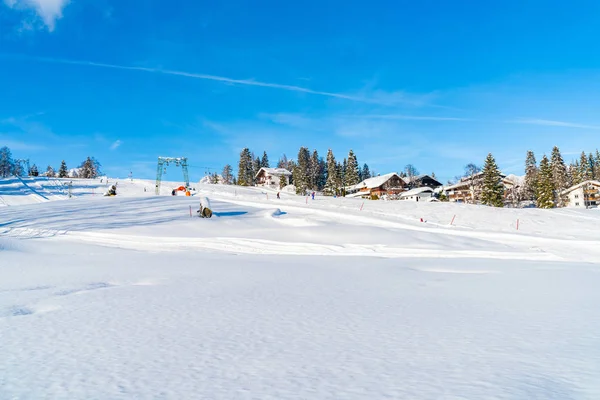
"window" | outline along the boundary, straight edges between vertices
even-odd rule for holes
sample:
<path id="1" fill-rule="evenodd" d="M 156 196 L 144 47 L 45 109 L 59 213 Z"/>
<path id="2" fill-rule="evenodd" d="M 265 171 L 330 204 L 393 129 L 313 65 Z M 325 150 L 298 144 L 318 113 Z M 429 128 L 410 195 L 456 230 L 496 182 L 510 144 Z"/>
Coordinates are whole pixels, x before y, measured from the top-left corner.
<path id="1" fill-rule="evenodd" d="M 579 206 L 579 203 L 577 202 L 576 201 L 575 206 Z"/>
<path id="2" fill-rule="evenodd" d="M 579 197 L 579 195 L 577 194 L 573 197 L 576 199 L 580 198 Z"/>

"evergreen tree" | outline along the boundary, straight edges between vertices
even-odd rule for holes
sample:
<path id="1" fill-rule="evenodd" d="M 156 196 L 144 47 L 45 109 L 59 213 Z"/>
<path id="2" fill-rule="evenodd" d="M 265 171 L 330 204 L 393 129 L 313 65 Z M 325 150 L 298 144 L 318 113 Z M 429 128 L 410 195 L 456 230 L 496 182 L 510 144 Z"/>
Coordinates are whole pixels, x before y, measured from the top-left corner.
<path id="1" fill-rule="evenodd" d="M 503 207 L 504 203 L 503 201 L 504 189 L 502 182 L 501 174 L 499 170 L 492 154 L 490 152 L 486 159 L 483 171 L 483 184 L 481 196 L 481 200 L 482 204 L 495 207 Z"/>
<path id="2" fill-rule="evenodd" d="M 308 179 L 309 183 L 308 186 L 310 190 L 319 190 L 318 179 L 319 181 L 320 167 L 320 162 L 317 150 L 314 150 L 310 159 L 309 164 Z"/>
<path id="3" fill-rule="evenodd" d="M 341 165 L 341 170 L 340 174 L 341 180 L 341 185 L 342 189 L 345 189 L 346 185 L 347 187 L 346 178 L 346 174 L 348 162 L 347 164 L 347 158 L 344 158 L 343 162 Z"/>
<path id="4" fill-rule="evenodd" d="M 371 174 L 369 167 L 366 163 L 363 165 L 362 174 L 362 180 L 364 180 L 368 179 L 372 177 Z"/>
<path id="5" fill-rule="evenodd" d="M 239 184 L 238 183 L 237 180 L 235 176 L 233 176 L 232 184 L 235 185 Z"/>
<path id="6" fill-rule="evenodd" d="M 296 163 L 294 160 L 288 160 L 287 163 L 288 167 L 287 169 L 288 171 L 293 173 L 293 171 L 297 164 Z M 295 185 L 293 177 L 293 174 L 290 178 L 289 184 L 294 185 Z"/>
<path id="7" fill-rule="evenodd" d="M 581 169 L 578 161 L 575 161 L 570 164 L 569 172 L 570 172 L 571 179 L 571 183 L 572 185 L 576 185 L 583 182 L 583 180 L 581 174 Z"/>
<path id="8" fill-rule="evenodd" d="M 232 174 L 232 167 L 228 164 L 227 163 L 223 169 L 222 174 L 222 176 L 223 184 L 230 185 L 232 184 L 233 175 Z"/>
<path id="9" fill-rule="evenodd" d="M 68 172 L 66 163 L 63 159 L 62 161 L 58 172 L 58 177 L 60 178 L 64 178 L 68 177 Z"/>
<path id="10" fill-rule="evenodd" d="M 564 207 L 569 199 L 562 192 L 569 187 L 569 181 L 566 166 L 560 152 L 559 148 L 555 146 L 552 151 L 550 166 L 552 170 L 552 181 L 555 194 L 555 200 L 558 207 Z"/>
<path id="11" fill-rule="evenodd" d="M 326 160 L 327 168 L 327 179 L 324 190 L 325 194 L 330 196 L 337 195 L 339 191 L 339 181 L 337 165 L 334 155 L 331 149 L 329 149 L 327 155 L 327 162 Z"/>
<path id="12" fill-rule="evenodd" d="M 287 187 L 287 180 L 285 176 L 282 176 L 279 181 L 279 189 L 283 189 L 286 185 Z"/>
<path id="13" fill-rule="evenodd" d="M 33 177 L 37 177 L 39 176 L 39 172 L 38 168 L 36 164 L 33 164 L 31 167 L 29 175 Z"/>
<path id="14" fill-rule="evenodd" d="M 310 173 L 310 153 L 307 147 L 300 147 L 298 154 L 297 164 L 292 172 L 294 184 L 296 188 L 296 193 L 303 195 L 306 193 L 309 188 L 310 182 L 309 171 Z"/>
<path id="15" fill-rule="evenodd" d="M 220 178 L 216 171 L 214 173 L 210 175 L 210 183 L 213 184 L 219 184 Z"/>
<path id="16" fill-rule="evenodd" d="M 50 177 L 55 177 L 56 175 L 55 171 L 52 166 L 48 165 L 45 174 L 45 176 Z"/>
<path id="17" fill-rule="evenodd" d="M 434 172 L 432 172 L 431 177 L 431 178 L 436 179 L 436 176 Z"/>
<path id="18" fill-rule="evenodd" d="M 325 161 L 321 156 L 319 159 L 319 169 L 317 181 L 317 187 L 319 191 L 323 190 L 326 184 L 327 180 L 327 165 Z"/>
<path id="19" fill-rule="evenodd" d="M 264 168 L 270 168 L 269 161 L 266 151 L 264 151 L 263 154 L 262 158 L 260 162 L 260 166 Z"/>
<path id="20" fill-rule="evenodd" d="M 240 154 L 240 159 L 238 165 L 238 171 L 237 184 L 241 186 L 251 186 L 253 182 L 253 177 L 252 156 L 250 151 L 248 148 L 244 148 Z"/>
<path id="21" fill-rule="evenodd" d="M 538 169 L 536 159 L 534 153 L 530 149 L 527 153 L 525 164 L 525 176 L 523 192 L 524 192 L 524 196 L 527 200 L 534 201 L 536 200 L 537 187 Z"/>
<path id="22" fill-rule="evenodd" d="M 596 179 L 600 177 L 596 176 L 596 165 L 594 156 L 591 152 L 588 157 L 589 161 L 590 175 L 590 179 Z"/>
<path id="23" fill-rule="evenodd" d="M 257 157 L 253 160 L 252 165 L 252 185 L 256 184 L 256 182 L 255 178 L 258 173 L 262 167 L 261 166 L 261 159 L 258 157 Z"/>
<path id="24" fill-rule="evenodd" d="M 87 157 L 85 161 L 80 165 L 79 177 L 85 179 L 95 179 L 98 175 L 98 167 L 99 163 L 90 157 Z"/>
<path id="25" fill-rule="evenodd" d="M 537 182 L 537 207 L 546 209 L 554 207 L 554 189 L 552 173 L 552 169 L 548 159 L 545 155 L 540 163 L 539 174 Z"/>
<path id="26" fill-rule="evenodd" d="M 600 180 L 600 152 L 597 148 L 595 155 L 595 170 L 594 174 L 595 176 L 595 180 Z"/>
<path id="27" fill-rule="evenodd" d="M 582 182 L 593 179 L 592 178 L 592 174 L 591 167 L 590 165 L 588 156 L 583 151 L 582 153 L 579 162 L 579 174 Z"/>
<path id="28" fill-rule="evenodd" d="M 0 177 L 5 178 L 11 176 L 14 170 L 14 163 L 12 157 L 12 153 L 8 147 L 4 146 L 5 147 L 0 148 Z"/>
<path id="29" fill-rule="evenodd" d="M 345 173 L 346 181 L 346 185 L 350 186 L 358 184 L 361 181 L 358 163 L 355 155 L 351 149 L 348 155 L 348 160 L 346 168 L 346 175 Z"/>

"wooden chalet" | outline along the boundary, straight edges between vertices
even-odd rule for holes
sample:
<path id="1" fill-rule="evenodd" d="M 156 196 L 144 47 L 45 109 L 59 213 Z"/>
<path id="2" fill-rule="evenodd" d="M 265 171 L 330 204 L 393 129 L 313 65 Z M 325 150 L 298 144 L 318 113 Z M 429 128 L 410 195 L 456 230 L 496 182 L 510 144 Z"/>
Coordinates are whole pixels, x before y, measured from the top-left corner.
<path id="1" fill-rule="evenodd" d="M 461 179 L 458 183 L 443 188 L 443 192 L 451 202 L 456 202 L 475 203 L 479 200 L 480 194 L 483 184 L 484 177 L 483 172 L 481 172 L 475 175 L 461 178 Z M 515 180 L 507 179 L 505 174 L 501 174 L 501 180 L 505 190 L 504 195 L 505 201 L 509 200 L 508 198 L 516 186 Z"/>
<path id="2" fill-rule="evenodd" d="M 376 197 L 380 198 L 383 196 L 396 196 L 406 190 L 408 186 L 404 180 L 396 173 L 389 173 L 387 174 L 370 178 L 363 181 L 356 185 L 346 188 L 348 193 L 347 197 Z"/>
<path id="3" fill-rule="evenodd" d="M 279 188 L 281 180 L 285 180 L 285 185 L 289 185 L 289 179 L 292 174 L 291 172 L 285 169 L 281 168 L 266 168 L 262 167 L 258 172 L 255 178 L 258 186 L 264 186 L 268 187 Z"/>
<path id="4" fill-rule="evenodd" d="M 435 189 L 442 186 L 442 183 L 437 180 L 429 175 L 424 174 L 418 175 L 411 178 L 407 177 L 401 178 L 404 180 L 408 187 L 413 188 L 429 187 Z"/>

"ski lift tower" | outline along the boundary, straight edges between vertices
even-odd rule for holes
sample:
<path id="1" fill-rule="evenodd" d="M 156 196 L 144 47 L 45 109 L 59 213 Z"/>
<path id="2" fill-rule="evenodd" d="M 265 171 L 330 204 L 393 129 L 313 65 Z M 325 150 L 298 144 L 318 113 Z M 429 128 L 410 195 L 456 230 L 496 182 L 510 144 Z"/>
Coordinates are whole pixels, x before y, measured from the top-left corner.
<path id="1" fill-rule="evenodd" d="M 158 161 L 156 182 L 155 191 L 156 195 L 160 195 L 160 189 L 162 178 L 163 173 L 166 173 L 166 166 L 173 164 L 177 167 L 181 167 L 182 169 L 185 185 L 186 188 L 190 187 L 189 182 L 189 175 L 188 170 L 187 157 L 179 157 L 175 158 L 171 157 L 158 157 Z"/>

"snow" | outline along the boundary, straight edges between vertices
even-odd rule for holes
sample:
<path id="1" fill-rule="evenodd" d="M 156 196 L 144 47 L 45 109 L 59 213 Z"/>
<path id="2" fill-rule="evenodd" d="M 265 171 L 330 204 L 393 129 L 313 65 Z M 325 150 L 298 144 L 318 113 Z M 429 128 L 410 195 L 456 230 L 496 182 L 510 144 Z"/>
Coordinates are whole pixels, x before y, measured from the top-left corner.
<path id="1" fill-rule="evenodd" d="M 415 188 L 402 193 L 400 197 L 407 197 L 414 196 L 425 193 L 433 193 L 434 191 L 435 190 L 429 187 L 418 187 L 420 188 Z"/>
<path id="2" fill-rule="evenodd" d="M 257 172 L 256 177 L 260 176 L 261 171 L 265 171 L 266 174 L 272 176 L 292 176 L 291 172 L 283 168 L 273 168 L 261 167 L 259 171 Z"/>
<path id="3" fill-rule="evenodd" d="M 218 185 L 198 185 L 198 197 L 169 196 L 179 182 L 163 182 L 163 196 L 154 196 L 154 181 L 119 180 L 117 197 L 101 197 L 107 180 L 73 180 L 71 199 L 65 194 L 64 181 L 41 178 L 0 181 L 0 233 L 0 398 L 224 399 L 600 399 L 600 290 L 600 213 L 596 210 L 493 209 L 481 206 L 447 203 L 384 201 L 326 197 L 306 198 L 282 192 L 280 200 L 261 189 Z M 195 216 L 201 196 L 210 199 L 214 218 L 204 220 Z"/>
<path id="4" fill-rule="evenodd" d="M 346 188 L 350 190 L 365 188 L 371 189 L 379 187 L 385 183 L 394 176 L 398 176 L 402 180 L 397 173 L 392 172 L 387 174 L 374 177 L 366 179 L 356 185 Z"/>

